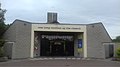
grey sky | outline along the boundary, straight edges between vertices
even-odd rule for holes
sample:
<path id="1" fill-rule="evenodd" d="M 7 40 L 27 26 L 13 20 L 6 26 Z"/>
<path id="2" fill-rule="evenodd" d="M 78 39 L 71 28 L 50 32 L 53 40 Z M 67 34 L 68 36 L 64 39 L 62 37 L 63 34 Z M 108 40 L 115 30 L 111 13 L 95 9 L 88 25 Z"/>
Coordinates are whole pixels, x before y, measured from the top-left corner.
<path id="1" fill-rule="evenodd" d="M 58 20 L 62 23 L 63 23 L 84 24 L 91 23 L 102 22 L 105 26 L 108 32 L 112 38 L 114 38 L 119 35 L 120 35 L 120 0 L 1 0 L 2 5 L 2 9 L 3 8 L 7 9 L 7 12 L 5 18 L 7 23 L 12 23 L 15 19 L 19 19 L 34 22 L 41 22 L 45 23 L 46 21 L 46 13 L 49 12 L 56 12 L 60 15 L 59 16 Z"/>

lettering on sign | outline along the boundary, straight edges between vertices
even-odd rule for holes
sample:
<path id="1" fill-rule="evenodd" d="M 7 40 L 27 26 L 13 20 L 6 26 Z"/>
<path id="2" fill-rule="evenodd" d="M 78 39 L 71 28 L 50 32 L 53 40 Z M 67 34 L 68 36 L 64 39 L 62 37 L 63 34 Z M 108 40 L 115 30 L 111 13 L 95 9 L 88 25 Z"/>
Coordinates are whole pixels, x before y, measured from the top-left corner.
<path id="1" fill-rule="evenodd" d="M 81 28 L 79 27 L 37 27 L 40 29 L 53 29 L 66 30 L 81 30 Z"/>

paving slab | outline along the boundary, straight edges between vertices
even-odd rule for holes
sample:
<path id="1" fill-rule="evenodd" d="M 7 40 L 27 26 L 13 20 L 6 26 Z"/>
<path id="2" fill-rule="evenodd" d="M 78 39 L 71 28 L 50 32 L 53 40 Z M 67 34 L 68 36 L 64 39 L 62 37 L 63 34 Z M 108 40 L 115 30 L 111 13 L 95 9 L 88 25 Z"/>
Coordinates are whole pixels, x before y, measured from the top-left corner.
<path id="1" fill-rule="evenodd" d="M 0 67 L 120 67 L 120 62 L 107 60 L 84 60 L 70 59 L 55 59 L 41 60 L 33 60 L 27 59 L 25 60 L 16 60 L 5 62 L 0 62 Z"/>

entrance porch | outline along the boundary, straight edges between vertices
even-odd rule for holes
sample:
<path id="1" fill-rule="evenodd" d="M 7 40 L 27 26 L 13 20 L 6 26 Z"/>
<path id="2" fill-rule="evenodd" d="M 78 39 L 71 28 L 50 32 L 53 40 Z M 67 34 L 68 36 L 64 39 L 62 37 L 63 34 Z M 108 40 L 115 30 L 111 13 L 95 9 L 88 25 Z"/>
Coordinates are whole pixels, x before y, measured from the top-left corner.
<path id="1" fill-rule="evenodd" d="M 73 57 L 77 56 L 79 57 L 83 57 L 83 47 L 82 49 L 83 41 L 83 33 L 66 32 L 40 32 L 36 31 L 35 33 L 34 31 L 34 57 L 66 57 L 70 56 Z"/>

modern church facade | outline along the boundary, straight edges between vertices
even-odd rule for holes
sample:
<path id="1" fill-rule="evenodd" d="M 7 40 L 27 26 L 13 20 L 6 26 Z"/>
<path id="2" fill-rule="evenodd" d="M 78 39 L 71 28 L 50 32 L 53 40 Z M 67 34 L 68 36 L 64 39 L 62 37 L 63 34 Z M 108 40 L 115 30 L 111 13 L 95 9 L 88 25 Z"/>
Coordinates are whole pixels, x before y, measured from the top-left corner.
<path id="1" fill-rule="evenodd" d="M 75 57 L 92 58 L 105 58 L 107 57 L 106 52 L 110 51 L 108 50 L 106 50 L 104 44 L 109 44 L 111 43 L 111 39 L 102 23 L 84 24 L 62 24 L 57 21 L 57 13 L 48 13 L 48 19 L 47 23 L 33 23 L 25 21 L 19 20 L 15 20 L 11 26 L 10 26 L 6 32 L 5 31 L 4 37 L 6 40 L 7 41 L 5 45 L 5 52 L 8 57 L 13 59 L 20 58 L 27 58 L 44 57 Z M 110 53 L 109 54 L 110 56 Z"/>

